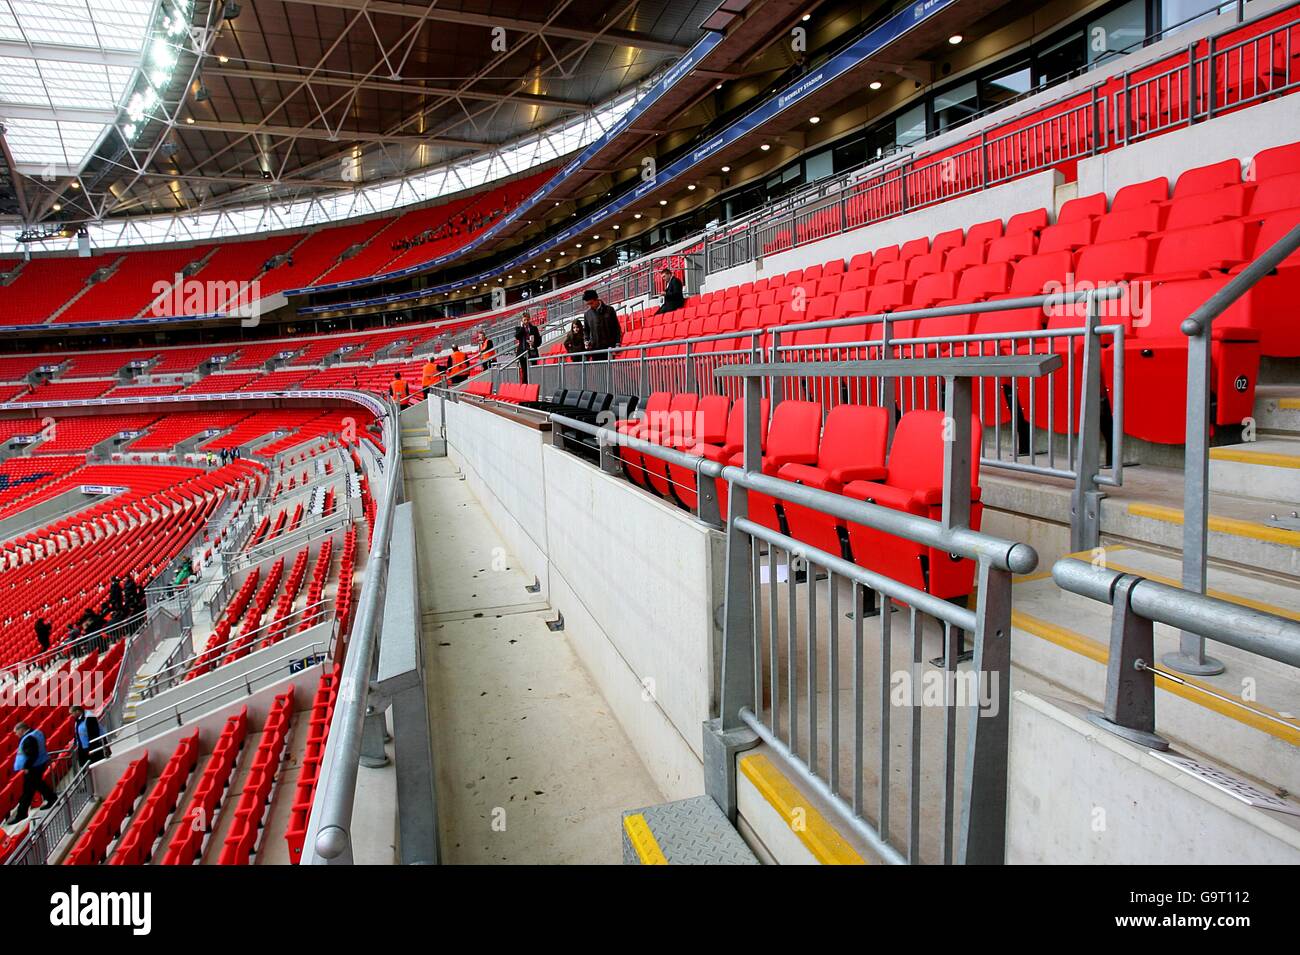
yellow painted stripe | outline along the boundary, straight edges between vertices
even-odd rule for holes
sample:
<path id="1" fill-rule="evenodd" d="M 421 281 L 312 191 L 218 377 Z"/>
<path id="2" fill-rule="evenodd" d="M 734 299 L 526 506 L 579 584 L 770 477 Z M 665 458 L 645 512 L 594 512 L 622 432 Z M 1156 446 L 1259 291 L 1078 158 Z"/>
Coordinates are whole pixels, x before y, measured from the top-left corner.
<path id="1" fill-rule="evenodd" d="M 1294 620 L 1300 621 L 1300 611 L 1288 609 L 1221 590 L 1207 588 L 1206 594 L 1217 599 Z M 1108 560 L 1105 567 L 1118 572 L 1136 575 L 1170 586 L 1182 589 L 1181 582 L 1172 578 L 1152 572 L 1124 566 Z"/>
<path id="2" fill-rule="evenodd" d="M 1300 546 L 1300 532 L 1267 526 L 1249 521 L 1210 515 L 1208 525 L 1210 531 L 1295 547 Z M 1184 516 L 1181 510 L 1166 506 L 1143 503 L 1130 503 L 1127 511 L 1134 516 L 1145 517 L 1179 525 L 1183 524 Z"/>
<path id="3" fill-rule="evenodd" d="M 759 793 L 782 817 L 819 863 L 829 865 L 866 865 L 862 858 L 786 778 L 765 755 L 757 754 L 741 758 L 740 770 L 753 784 Z"/>
<path id="4" fill-rule="evenodd" d="M 1273 467 L 1300 469 L 1300 455 L 1296 455 L 1274 452 L 1253 451 L 1236 448 L 1219 447 L 1211 449 L 1209 455 L 1212 460 L 1227 461 Z"/>
<path id="5" fill-rule="evenodd" d="M 1296 410 L 1300 410 L 1300 397 L 1287 397 L 1279 400 L 1279 407 L 1283 409 Z"/>
<path id="6" fill-rule="evenodd" d="M 1239 706 L 1207 694 L 1214 693 L 1239 699 L 1229 691 L 1208 684 L 1189 676 L 1179 675 L 1187 685 L 1175 683 L 1156 673 L 1156 684 L 1158 688 L 1295 746 L 1300 744 L 1300 725 L 1290 722 L 1283 724 L 1275 721 L 1283 718 L 1275 711 L 1256 702 L 1243 701 Z M 1037 618 L 1018 610 L 1012 610 L 1012 623 L 1014 627 L 1105 665 L 1108 660 L 1108 647 L 1091 638 L 1059 625 Z"/>
<path id="7" fill-rule="evenodd" d="M 642 865 L 668 865 L 667 860 L 643 815 L 638 813 L 628 815 L 624 819 L 624 827 L 631 843 L 639 858 Z"/>

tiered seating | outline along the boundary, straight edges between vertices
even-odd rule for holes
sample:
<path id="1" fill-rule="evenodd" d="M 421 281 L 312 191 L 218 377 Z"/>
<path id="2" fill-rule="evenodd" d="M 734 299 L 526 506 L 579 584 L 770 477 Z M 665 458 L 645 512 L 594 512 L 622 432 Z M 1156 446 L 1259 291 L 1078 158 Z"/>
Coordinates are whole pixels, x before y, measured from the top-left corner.
<path id="1" fill-rule="evenodd" d="M 106 861 L 109 847 L 122 831 L 123 824 L 130 818 L 135 806 L 146 790 L 148 778 L 148 753 L 130 763 L 99 807 L 91 821 L 65 860 L 65 864 L 100 864 Z"/>
<path id="2" fill-rule="evenodd" d="M 132 820 L 109 860 L 111 865 L 141 865 L 152 861 L 155 846 L 171 821 L 199 758 L 199 734 L 197 729 L 192 735 L 181 740 L 141 807 Z"/>
<path id="3" fill-rule="evenodd" d="M 58 364 L 62 361 L 62 357 L 51 358 L 47 356 L 18 356 L 14 357 L 0 357 L 0 381 L 9 382 L 22 382 L 32 371 L 49 364 Z"/>
<path id="4" fill-rule="evenodd" d="M 278 431 L 296 432 L 303 425 L 319 416 L 319 411 L 312 409 L 294 409 L 279 411 L 257 411 L 245 418 L 229 432 L 201 445 L 199 450 L 212 451 L 235 448 Z M 260 449 L 256 453 L 263 456 L 267 453 Z"/>
<path id="5" fill-rule="evenodd" d="M 223 365 L 223 371 L 244 370 L 263 370 L 266 362 L 285 351 L 292 351 L 296 349 L 278 340 L 240 344 L 238 356 Z"/>
<path id="6" fill-rule="evenodd" d="M 225 430 L 231 428 L 248 417 L 248 412 L 232 411 L 200 411 L 167 415 L 146 434 L 129 444 L 129 450 L 142 452 L 159 451 L 169 451 L 179 443 L 207 431 Z"/>
<path id="7" fill-rule="evenodd" d="M 281 391 L 294 389 L 313 374 L 312 369 L 282 369 L 265 374 L 244 386 L 241 390 L 260 391 Z"/>
<path id="8" fill-rule="evenodd" d="M 45 403 L 59 401 L 78 401 L 100 397 L 116 384 L 114 379 L 92 379 L 94 380 L 54 381 L 39 385 L 14 400 L 24 403 Z"/>
<path id="9" fill-rule="evenodd" d="M 121 369 L 132 362 L 147 360 L 153 357 L 157 351 L 130 351 L 100 352 L 81 353 L 72 357 L 70 364 L 61 371 L 60 379 L 81 378 L 100 378 L 114 376 Z"/>
<path id="10" fill-rule="evenodd" d="M 277 599 L 275 612 L 272 622 L 266 629 L 266 635 L 258 644 L 257 649 L 263 649 L 273 645 L 283 638 L 288 630 L 288 619 L 292 614 L 292 609 L 305 576 L 309 555 L 309 547 L 304 547 L 296 556 L 283 589 Z"/>
<path id="11" fill-rule="evenodd" d="M 503 382 L 494 397 L 500 401 L 513 404 L 524 404 L 537 401 L 540 394 L 540 387 L 537 383 L 529 384 L 523 384 L 511 382 Z"/>
<path id="12" fill-rule="evenodd" d="M 300 861 L 309 818 L 337 696 L 341 667 L 337 665 L 331 672 L 323 674 L 317 688 L 310 713 L 308 734 L 291 811 L 290 821 L 285 834 L 291 862 L 297 865 Z"/>
<path id="13" fill-rule="evenodd" d="M 145 398 L 169 395 L 177 392 L 184 386 L 177 384 L 170 385 L 136 385 L 128 386 L 124 385 L 118 386 L 105 393 L 102 397 L 109 398 Z"/>
<path id="14" fill-rule="evenodd" d="M 148 373 L 152 375 L 173 374 L 183 374 L 195 371 L 201 365 L 215 357 L 229 353 L 234 350 L 234 345 L 211 345 L 168 349 L 162 350 L 158 361 L 150 367 Z"/>
<path id="15" fill-rule="evenodd" d="M 106 416 L 77 416 L 56 418 L 53 427 L 42 431 L 50 435 L 33 449 L 33 455 L 81 453 L 89 452 L 97 443 L 124 432 L 143 432 L 157 420 L 157 415 L 146 413 Z"/>
<path id="16" fill-rule="evenodd" d="M 288 691 L 275 697 L 270 710 L 235 812 L 234 821 L 226 837 L 219 859 L 221 865 L 249 865 L 259 843 L 259 834 L 267 808 L 273 795 L 280 767 L 287 753 L 287 743 L 293 715 L 293 691 L 291 686 Z"/>
<path id="17" fill-rule="evenodd" d="M 320 621 L 324 617 L 323 597 L 324 589 L 328 582 L 332 565 L 333 547 L 333 538 L 326 538 L 321 543 L 313 569 L 312 578 L 307 595 L 300 625 L 299 632 L 305 631 Z"/>
<path id="18" fill-rule="evenodd" d="M 348 225 L 320 229 L 308 235 L 290 254 L 292 260 L 265 273 L 259 279 L 260 290 L 263 297 L 290 289 L 308 286 L 333 267 L 344 252 L 353 245 L 366 242 L 392 219 L 364 221 Z"/>
<path id="19" fill-rule="evenodd" d="M 336 597 L 336 614 L 338 621 L 338 633 L 345 636 L 349 631 L 355 591 L 354 583 L 356 540 L 356 527 L 349 527 L 345 534 L 341 555 Z M 371 528 L 373 528 L 373 509 L 368 519 Z"/>
<path id="20" fill-rule="evenodd" d="M 281 235 L 259 240 L 227 242 L 221 245 L 195 276 L 196 281 L 214 284 L 208 287 L 219 288 L 236 288 L 235 295 L 251 297 L 254 293 L 251 283 L 259 276 L 270 259 L 290 249 L 301 237 L 297 235 Z M 246 301 L 221 299 L 204 303 L 204 308 L 197 310 L 186 308 L 182 314 L 202 314 L 250 304 Z M 175 314 L 169 301 L 165 299 L 150 309 L 151 314 L 163 316 Z"/>
<path id="21" fill-rule="evenodd" d="M 54 320 L 57 324 L 115 319 L 131 319 L 142 313 L 155 300 L 154 284 L 160 281 L 171 281 L 190 263 L 201 257 L 207 250 L 203 248 L 187 249 L 156 249 L 128 254 L 108 279 L 91 287 Z"/>
<path id="22" fill-rule="evenodd" d="M 216 394 L 239 391 L 251 385 L 263 376 L 261 372 L 219 372 L 207 376 L 182 389 L 179 394 Z"/>
<path id="23" fill-rule="evenodd" d="M 260 453 L 268 457 L 273 456 L 303 443 L 325 437 L 331 437 L 330 446 L 334 446 L 333 438 L 337 436 L 340 441 L 347 443 L 349 433 L 354 438 L 364 432 L 373 420 L 373 416 L 367 409 L 357 408 L 344 411 L 328 411 L 306 422 L 296 431 L 260 448 Z"/>
<path id="24" fill-rule="evenodd" d="M 4 308 L 0 310 L 0 325 L 23 325 L 43 323 L 74 296 L 79 293 L 94 272 L 112 264 L 120 257 L 116 254 L 81 257 L 35 258 L 25 264 L 15 280 L 2 288 Z M 17 259 L 0 260 L 0 272 L 8 272 L 18 264 Z"/>
<path id="25" fill-rule="evenodd" d="M 191 865 L 202 855 L 208 834 L 215 828 L 233 773 L 248 732 L 247 707 L 227 720 L 181 820 L 169 844 L 163 860 L 164 865 Z"/>
<path id="26" fill-rule="evenodd" d="M 55 457 L 50 456 L 35 457 L 12 457 L 0 463 L 0 507 L 5 507 L 12 501 L 24 496 L 85 466 L 85 459 L 81 456 Z"/>

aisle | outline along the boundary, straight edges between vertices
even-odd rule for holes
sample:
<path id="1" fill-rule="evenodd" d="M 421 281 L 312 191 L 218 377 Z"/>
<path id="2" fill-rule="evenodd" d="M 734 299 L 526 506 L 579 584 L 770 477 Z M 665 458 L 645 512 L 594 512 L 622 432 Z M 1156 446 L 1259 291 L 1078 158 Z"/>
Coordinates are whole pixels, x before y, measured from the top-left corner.
<path id="1" fill-rule="evenodd" d="M 491 522 L 446 458 L 406 461 L 407 492 L 416 507 L 424 649 L 437 774 L 442 856 L 445 864 L 618 863 L 621 859 L 621 811 L 663 801 L 662 796 L 564 636 L 547 629 L 545 622 L 557 615 L 524 588 L 533 581 L 519 572 Z"/>

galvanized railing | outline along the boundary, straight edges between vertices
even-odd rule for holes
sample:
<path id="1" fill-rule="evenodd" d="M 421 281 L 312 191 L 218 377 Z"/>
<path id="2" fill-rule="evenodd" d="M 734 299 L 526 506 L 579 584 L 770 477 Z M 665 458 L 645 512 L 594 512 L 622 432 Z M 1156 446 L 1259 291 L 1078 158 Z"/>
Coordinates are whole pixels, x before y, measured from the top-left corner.
<path id="1" fill-rule="evenodd" d="M 1162 669 L 1155 656 L 1154 627 L 1157 623 L 1300 669 L 1300 622 L 1271 613 L 1175 587 L 1134 574 L 1120 572 L 1067 557 L 1054 564 L 1052 578 L 1063 589 L 1113 606 L 1105 696 L 1102 711 L 1089 713 L 1090 721 L 1124 738 L 1150 748 L 1165 750 L 1169 743 L 1156 732 L 1155 678 L 1186 686 L 1179 674 Z M 1231 696 L 1214 694 L 1199 684 L 1193 688 L 1250 711 L 1257 718 L 1275 721 L 1294 730 L 1300 726 L 1296 721 L 1260 711 Z"/>
<path id="2" fill-rule="evenodd" d="M 824 412 L 843 402 L 873 404 L 905 410 L 940 407 L 941 382 L 918 371 L 887 379 L 854 377 L 830 372 L 833 361 L 843 358 L 989 357 L 1000 354 L 1060 354 L 1062 364 L 1048 379 L 1032 380 L 1014 375 L 981 381 L 973 409 L 988 426 L 981 466 L 1070 480 L 1075 483 L 1072 550 L 1081 550 L 1098 545 L 1101 487 L 1122 485 L 1124 437 L 1124 324 L 1102 324 L 1108 304 L 1122 299 L 1125 290 L 1118 285 L 1042 295 L 725 332 L 693 338 L 625 346 L 611 358 L 603 352 L 574 353 L 563 360 L 546 359 L 530 368 L 530 380 L 539 383 L 543 397 L 565 389 L 645 396 L 657 391 L 740 396 L 739 382 L 714 372 L 741 363 L 799 364 L 810 372 L 794 376 L 773 373 L 764 380 L 763 389 L 773 410 L 786 396 L 821 402 Z M 1069 306 L 1081 307 L 1080 327 L 1007 333 L 920 337 L 894 337 L 896 322 L 1027 309 L 1050 311 Z M 795 345 L 806 332 L 858 329 L 862 335 L 831 344 Z M 1110 347 L 1115 371 L 1108 395 L 1101 372 L 1103 347 Z M 508 370 L 496 369 L 493 383 L 505 381 Z M 1102 442 L 1108 445 L 1110 462 L 1103 462 Z M 718 342 L 734 344 L 714 351 Z"/>
<path id="3" fill-rule="evenodd" d="M 78 818 L 95 796 L 89 765 L 78 768 L 58 795 L 54 803 L 45 810 L 39 818 L 31 822 L 27 835 L 6 861 L 6 866 L 46 865 L 60 843 L 72 832 Z M 70 758 L 72 750 L 53 755 Z"/>
<path id="4" fill-rule="evenodd" d="M 729 498 L 720 711 L 705 733 L 705 788 L 734 820 L 736 813 L 736 753 L 760 739 L 882 859 L 889 862 L 1002 862 L 1005 849 L 1006 759 L 1009 716 L 1011 573 L 1029 573 L 1038 561 L 1032 547 L 971 530 L 971 382 L 992 373 L 1039 378 L 1060 368 L 1061 356 L 1053 353 L 821 363 L 814 373 L 883 378 L 911 371 L 944 379 L 945 408 L 955 433 L 945 444 L 942 519 L 933 520 L 771 477 L 761 472 L 759 444 L 761 404 L 766 381 L 809 375 L 812 365 L 793 362 L 726 366 L 715 376 L 742 381 L 745 422 L 743 467 L 729 466 L 566 416 L 551 414 L 552 425 L 597 437 L 604 468 L 618 469 L 617 448 L 630 448 L 695 474 L 701 519 L 721 525 L 713 482 L 726 483 Z M 975 563 L 971 603 L 951 602 L 870 568 L 868 559 L 853 563 L 753 520 L 751 506 L 762 495 Z M 935 665 L 943 690 L 928 710 L 919 689 L 901 704 L 895 699 L 900 651 L 906 680 L 922 681 L 924 643 L 940 649 Z M 973 669 L 959 675 L 964 633 L 974 637 Z M 892 767 L 898 737 L 906 737 L 907 767 Z M 880 600 L 876 633 L 869 632 L 865 619 Z M 894 631 L 895 604 L 906 616 L 902 634 Z M 897 731 L 893 720 L 900 708 L 906 721 Z"/>

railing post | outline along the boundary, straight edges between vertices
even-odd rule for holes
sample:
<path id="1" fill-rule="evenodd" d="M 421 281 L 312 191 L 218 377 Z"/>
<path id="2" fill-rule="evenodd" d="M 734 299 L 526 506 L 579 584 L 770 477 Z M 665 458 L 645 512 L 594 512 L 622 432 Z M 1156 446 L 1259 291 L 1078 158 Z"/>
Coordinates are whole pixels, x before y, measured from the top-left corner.
<path id="1" fill-rule="evenodd" d="M 1100 538 L 1100 510 L 1103 493 L 1098 489 L 1097 476 L 1100 465 L 1101 397 L 1102 380 L 1100 362 L 1100 342 L 1098 334 L 1097 300 L 1095 294 L 1089 293 L 1086 300 L 1086 316 L 1083 330 L 1084 345 L 1078 432 L 1077 457 L 1075 463 L 1075 481 L 1071 505 L 1071 549 L 1075 552 L 1090 550 L 1098 546 Z"/>
<path id="2" fill-rule="evenodd" d="M 758 739 L 742 720 L 742 710 L 755 710 L 755 595 L 758 587 L 753 577 L 756 566 L 753 537 L 737 528 L 737 519 L 748 517 L 748 490 L 733 483 L 729 496 L 721 668 L 719 693 L 720 717 L 704 724 L 705 789 L 732 822 L 737 818 L 735 752 L 756 745 Z M 747 473 L 761 471 L 760 427 L 762 378 L 753 376 L 744 378 L 744 467 Z"/>
<path id="3" fill-rule="evenodd" d="M 1106 686 L 1103 712 L 1089 711 L 1088 718 L 1090 722 L 1142 746 L 1159 750 L 1167 750 L 1170 744 L 1155 732 L 1155 696 L 1154 673 L 1150 668 L 1154 657 L 1154 624 L 1133 610 L 1131 600 L 1133 589 L 1144 580 L 1140 576 L 1124 574 L 1115 581 L 1112 599 L 1113 607 Z"/>
<path id="4" fill-rule="evenodd" d="M 1188 47 L 1188 81 L 1187 86 L 1188 108 L 1188 126 L 1195 124 L 1197 114 L 1195 41 Z"/>
<path id="5" fill-rule="evenodd" d="M 984 701 L 972 701 L 965 773 L 966 785 L 957 840 L 957 862 L 961 864 L 1001 864 L 1005 862 L 1006 840 L 1008 742 L 1010 719 L 1011 615 L 1011 572 L 995 569 L 985 559 L 978 563 L 976 585 L 976 625 L 973 666 Z"/>
<path id="6" fill-rule="evenodd" d="M 1206 85 L 1207 93 L 1206 120 L 1214 118 L 1217 93 L 1217 72 L 1214 61 L 1215 53 L 1215 38 L 1212 34 L 1207 40 L 1207 55 L 1206 59 L 1207 71 Z"/>
<path id="7" fill-rule="evenodd" d="M 685 363 L 685 391 L 698 393 L 697 382 L 697 378 L 692 351 L 692 343 L 688 340 L 684 347 L 683 355 Z"/>

